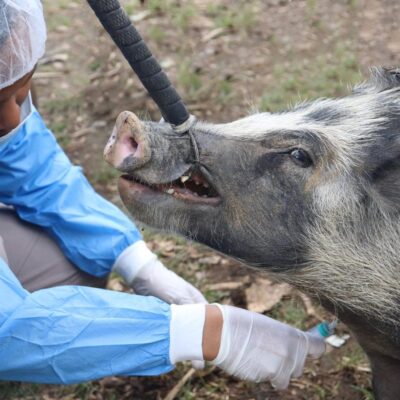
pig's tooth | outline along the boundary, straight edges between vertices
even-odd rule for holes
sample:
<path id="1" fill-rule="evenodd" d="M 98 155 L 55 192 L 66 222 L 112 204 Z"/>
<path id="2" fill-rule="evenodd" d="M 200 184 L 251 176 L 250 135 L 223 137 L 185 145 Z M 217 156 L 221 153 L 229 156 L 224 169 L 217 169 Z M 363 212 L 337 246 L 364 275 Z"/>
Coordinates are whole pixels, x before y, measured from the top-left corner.
<path id="1" fill-rule="evenodd" d="M 209 188 L 209 184 L 206 182 L 204 182 L 203 185 L 205 188 Z"/>
<path id="2" fill-rule="evenodd" d="M 175 193 L 175 190 L 172 188 L 171 188 L 166 191 L 166 192 L 171 195 Z"/>
<path id="3" fill-rule="evenodd" d="M 180 180 L 181 180 L 182 183 L 184 183 L 189 180 L 189 176 L 181 176 Z"/>

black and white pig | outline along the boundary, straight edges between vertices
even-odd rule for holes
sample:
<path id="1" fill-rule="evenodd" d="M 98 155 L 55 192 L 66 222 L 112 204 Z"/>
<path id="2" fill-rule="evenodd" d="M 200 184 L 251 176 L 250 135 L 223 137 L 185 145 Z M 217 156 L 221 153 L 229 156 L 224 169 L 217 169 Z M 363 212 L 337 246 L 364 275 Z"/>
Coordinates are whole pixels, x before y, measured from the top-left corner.
<path id="1" fill-rule="evenodd" d="M 189 135 L 178 136 L 166 123 L 141 122 L 133 113 L 124 112 L 119 117 L 113 134 L 106 148 L 106 159 L 124 173 L 119 181 L 119 189 L 123 202 L 135 218 L 155 227 L 174 231 L 266 272 L 317 298 L 351 328 L 369 357 L 372 366 L 374 390 L 377 399 L 396 400 L 400 398 L 400 84 L 400 69 L 375 69 L 369 82 L 355 88 L 352 94 L 343 98 L 317 100 L 278 114 L 260 113 L 226 124 L 195 123 Z"/>

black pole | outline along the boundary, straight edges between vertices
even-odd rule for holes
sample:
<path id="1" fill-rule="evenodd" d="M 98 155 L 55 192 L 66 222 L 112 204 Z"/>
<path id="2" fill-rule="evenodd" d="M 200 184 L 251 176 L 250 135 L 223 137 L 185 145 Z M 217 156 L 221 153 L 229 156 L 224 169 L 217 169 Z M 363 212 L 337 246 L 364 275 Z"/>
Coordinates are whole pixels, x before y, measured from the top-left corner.
<path id="1" fill-rule="evenodd" d="M 118 0 L 87 0 L 90 6 L 105 29 L 119 48 L 126 59 L 144 86 L 158 106 L 165 121 L 177 128 L 182 133 L 187 130 L 190 125 L 191 116 L 188 111 L 181 98 L 158 63 L 123 9 Z"/>

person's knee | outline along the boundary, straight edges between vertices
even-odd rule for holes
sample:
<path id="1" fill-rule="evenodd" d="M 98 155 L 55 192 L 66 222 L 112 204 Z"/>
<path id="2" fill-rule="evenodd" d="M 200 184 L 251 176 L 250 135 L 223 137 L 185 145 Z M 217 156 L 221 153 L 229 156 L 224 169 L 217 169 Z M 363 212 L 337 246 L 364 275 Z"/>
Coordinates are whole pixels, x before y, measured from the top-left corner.
<path id="1" fill-rule="evenodd" d="M 72 285 L 87 286 L 101 288 L 105 288 L 107 281 L 107 277 L 95 277 L 81 270 L 76 266 L 65 256 L 57 242 L 46 231 L 40 227 L 21 220 L 13 209 L 0 207 L 0 218 L 2 222 L 0 225 L 0 235 L 4 240 L 4 251 L 7 255 L 9 266 L 17 277 L 25 289 L 32 291 L 50 287 L 65 285 Z"/>

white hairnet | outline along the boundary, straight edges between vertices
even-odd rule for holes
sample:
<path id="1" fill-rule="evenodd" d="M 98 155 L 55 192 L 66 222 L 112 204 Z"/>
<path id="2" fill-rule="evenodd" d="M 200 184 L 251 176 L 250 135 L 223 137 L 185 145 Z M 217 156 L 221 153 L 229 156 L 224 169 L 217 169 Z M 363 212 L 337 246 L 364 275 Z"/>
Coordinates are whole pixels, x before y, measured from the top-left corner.
<path id="1" fill-rule="evenodd" d="M 10 86 L 32 70 L 38 61 L 43 55 L 45 50 L 46 32 L 46 28 L 43 13 L 43 9 L 40 0 L 0 0 L 0 89 Z"/>

